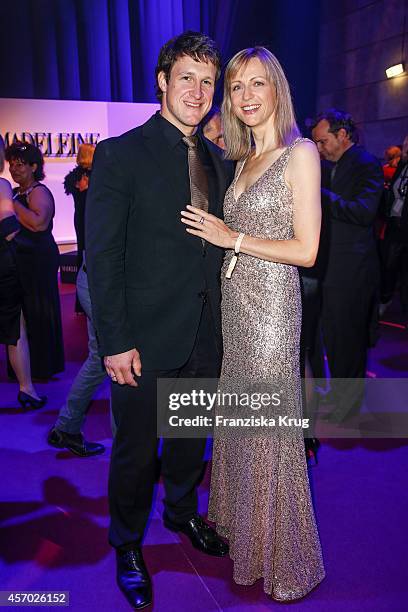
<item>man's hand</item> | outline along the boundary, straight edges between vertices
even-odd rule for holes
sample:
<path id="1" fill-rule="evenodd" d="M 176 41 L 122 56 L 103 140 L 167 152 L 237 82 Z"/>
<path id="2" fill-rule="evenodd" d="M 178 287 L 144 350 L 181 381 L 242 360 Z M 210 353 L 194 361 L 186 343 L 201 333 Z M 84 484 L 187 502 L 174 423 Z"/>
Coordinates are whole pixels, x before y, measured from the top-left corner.
<path id="1" fill-rule="evenodd" d="M 135 387 L 139 386 L 138 385 L 134 377 L 133 372 L 137 376 L 141 376 L 141 361 L 139 352 L 135 348 L 125 352 L 110 356 L 105 356 L 104 361 L 106 370 L 111 379 L 121 385 L 125 385 L 126 384 Z"/>

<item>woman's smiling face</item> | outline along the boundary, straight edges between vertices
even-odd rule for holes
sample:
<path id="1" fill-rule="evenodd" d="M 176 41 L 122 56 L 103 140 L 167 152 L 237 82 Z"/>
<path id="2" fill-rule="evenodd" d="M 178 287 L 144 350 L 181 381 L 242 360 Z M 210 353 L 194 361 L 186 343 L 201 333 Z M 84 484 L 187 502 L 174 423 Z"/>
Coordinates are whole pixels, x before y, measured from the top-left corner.
<path id="1" fill-rule="evenodd" d="M 259 59 L 255 57 L 250 59 L 234 76 L 231 80 L 230 89 L 231 104 L 233 113 L 244 123 L 251 128 L 264 124 L 273 119 L 276 103 L 276 92 L 275 87 L 268 77 L 265 67 Z"/>

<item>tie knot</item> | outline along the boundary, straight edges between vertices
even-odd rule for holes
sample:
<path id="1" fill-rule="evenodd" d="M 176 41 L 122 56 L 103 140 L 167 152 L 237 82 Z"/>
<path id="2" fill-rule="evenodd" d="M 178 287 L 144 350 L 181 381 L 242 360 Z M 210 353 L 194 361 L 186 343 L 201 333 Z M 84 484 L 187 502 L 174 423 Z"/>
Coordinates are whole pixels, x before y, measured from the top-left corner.
<path id="1" fill-rule="evenodd" d="M 186 136 L 182 138 L 183 142 L 190 148 L 195 148 L 197 145 L 197 136 Z"/>

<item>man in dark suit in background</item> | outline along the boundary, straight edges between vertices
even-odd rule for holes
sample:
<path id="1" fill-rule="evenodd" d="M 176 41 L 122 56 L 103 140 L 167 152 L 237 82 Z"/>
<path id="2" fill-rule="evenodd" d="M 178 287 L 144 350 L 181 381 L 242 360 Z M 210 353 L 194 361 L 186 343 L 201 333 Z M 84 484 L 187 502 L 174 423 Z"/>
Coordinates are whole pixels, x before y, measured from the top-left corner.
<path id="1" fill-rule="evenodd" d="M 383 176 L 381 166 L 378 160 L 357 144 L 355 125 L 350 115 L 333 108 L 317 117 L 312 130 L 313 138 L 323 159 L 332 163 L 322 166 L 322 200 L 323 218 L 321 244 L 317 265 L 324 266 L 322 300 L 322 325 L 324 342 L 332 379 L 350 379 L 345 382 L 332 380 L 332 394 L 335 410 L 329 416 L 330 421 L 339 422 L 358 414 L 364 394 L 364 382 L 370 325 L 378 300 L 379 276 L 379 264 L 375 244 L 373 226 L 383 187 Z"/>
<path id="2" fill-rule="evenodd" d="M 408 134 L 403 141 L 401 157 L 388 189 L 384 194 L 382 205 L 382 215 L 386 222 L 384 237 L 380 247 L 382 269 L 381 274 L 381 293 L 380 316 L 382 316 L 392 301 L 398 281 L 400 285 L 400 297 L 404 324 L 408 327 Z"/>
<path id="3" fill-rule="evenodd" d="M 134 608 L 144 607 L 151 602 L 151 582 L 142 558 L 141 543 L 151 508 L 157 456 L 156 385 L 158 378 L 213 378 L 218 376 L 221 361 L 220 290 L 219 280 L 223 251 L 187 233 L 179 214 L 190 202 L 220 217 L 225 192 L 232 178 L 232 168 L 222 161 L 219 149 L 201 135 L 195 136 L 197 126 L 211 108 L 215 84 L 220 72 L 220 56 L 213 41 L 200 33 L 186 32 L 163 45 L 156 69 L 158 95 L 162 109 L 142 126 L 120 136 L 100 142 L 96 150 L 87 208 L 87 265 L 93 312 L 100 350 L 112 382 L 112 404 L 117 430 L 112 450 L 109 484 L 110 524 L 109 540 L 117 552 L 117 579 L 120 588 Z M 165 490 L 164 524 L 168 529 L 185 533 L 196 548 L 208 554 L 223 556 L 228 552 L 227 546 L 197 513 L 197 487 L 203 467 L 205 439 L 165 439 L 162 452 L 162 472 Z"/>

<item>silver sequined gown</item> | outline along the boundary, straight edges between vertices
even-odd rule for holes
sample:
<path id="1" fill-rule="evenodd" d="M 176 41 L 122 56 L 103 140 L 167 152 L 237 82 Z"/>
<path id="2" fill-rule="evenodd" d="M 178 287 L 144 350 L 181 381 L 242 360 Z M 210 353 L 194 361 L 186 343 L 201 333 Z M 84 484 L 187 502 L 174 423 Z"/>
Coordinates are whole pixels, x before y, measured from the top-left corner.
<path id="1" fill-rule="evenodd" d="M 215 435 L 209 509 L 209 519 L 216 522 L 218 532 L 229 539 L 231 557 L 234 562 L 234 579 L 238 584 L 249 585 L 263 577 L 265 592 L 282 601 L 290 601 L 304 596 L 325 577 L 319 538 L 311 499 L 302 430 L 299 435 L 227 438 Z M 241 253 L 230 281 L 224 277 L 232 255 L 230 250 L 226 257 L 222 273 L 222 304 L 224 357 L 220 382 L 221 389 L 232 380 L 286 380 L 289 405 L 285 404 L 285 412 L 294 417 L 301 417 L 301 396 L 299 362 L 299 340 L 301 324 L 301 300 L 298 272 L 295 266 L 268 262 Z M 283 177 L 292 149 L 302 139 L 296 139 L 250 188 L 235 201 L 235 185 L 243 166 L 243 161 L 238 164 L 235 178 L 226 194 L 224 208 L 226 223 L 234 229 L 256 237 L 274 239 L 289 239 L 293 237 L 293 197 Z"/>

